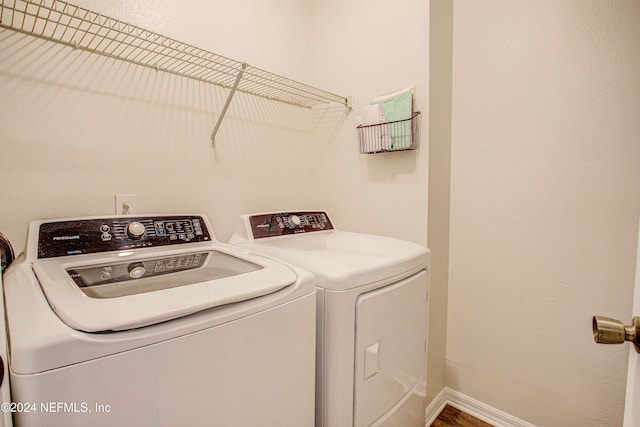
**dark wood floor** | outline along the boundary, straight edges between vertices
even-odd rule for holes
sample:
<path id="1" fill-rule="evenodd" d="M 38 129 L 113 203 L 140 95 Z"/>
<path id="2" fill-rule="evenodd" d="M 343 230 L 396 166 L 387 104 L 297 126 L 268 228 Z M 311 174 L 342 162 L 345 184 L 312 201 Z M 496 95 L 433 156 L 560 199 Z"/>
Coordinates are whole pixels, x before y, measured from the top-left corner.
<path id="1" fill-rule="evenodd" d="M 453 407 L 448 405 L 447 404 L 435 421 L 431 425 L 431 427 L 493 427 L 492 425 L 480 420 Z"/>

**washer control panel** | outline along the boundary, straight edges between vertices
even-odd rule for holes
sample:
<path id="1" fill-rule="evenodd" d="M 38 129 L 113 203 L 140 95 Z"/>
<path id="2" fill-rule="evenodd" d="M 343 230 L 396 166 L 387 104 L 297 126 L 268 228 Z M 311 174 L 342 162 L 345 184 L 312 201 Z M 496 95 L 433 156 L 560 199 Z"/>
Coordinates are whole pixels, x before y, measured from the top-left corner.
<path id="1" fill-rule="evenodd" d="M 42 223 L 39 228 L 38 243 L 38 258 L 45 258 L 149 247 L 211 241 L 211 236 L 203 216 L 192 216 L 112 217 L 56 221 Z"/>
<path id="2" fill-rule="evenodd" d="M 315 211 L 311 212 L 286 212 L 262 214 L 252 215 L 249 219 L 252 237 L 256 239 L 303 233 L 331 230 L 334 228 L 326 212 L 322 211 Z"/>

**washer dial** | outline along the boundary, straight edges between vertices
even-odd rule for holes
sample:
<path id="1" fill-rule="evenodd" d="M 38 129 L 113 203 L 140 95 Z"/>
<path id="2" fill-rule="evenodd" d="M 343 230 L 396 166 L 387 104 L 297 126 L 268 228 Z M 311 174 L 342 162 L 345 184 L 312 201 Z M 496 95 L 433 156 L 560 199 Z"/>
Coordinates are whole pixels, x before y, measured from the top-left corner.
<path id="1" fill-rule="evenodd" d="M 143 237 L 146 231 L 146 229 L 144 225 L 140 222 L 131 222 L 127 227 L 127 235 L 131 238 L 135 240 L 137 240 Z"/>

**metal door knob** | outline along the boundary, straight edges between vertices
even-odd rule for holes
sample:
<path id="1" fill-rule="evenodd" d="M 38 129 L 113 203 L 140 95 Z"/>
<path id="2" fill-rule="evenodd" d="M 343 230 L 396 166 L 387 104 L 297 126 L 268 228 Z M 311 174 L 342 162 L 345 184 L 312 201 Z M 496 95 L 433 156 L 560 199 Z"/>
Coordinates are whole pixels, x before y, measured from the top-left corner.
<path id="1" fill-rule="evenodd" d="M 637 352 L 640 353 L 640 316 L 633 317 L 631 325 L 625 326 L 621 321 L 601 316 L 594 316 L 592 322 L 593 337 L 596 343 L 607 344 L 620 344 L 629 341 L 633 343 Z"/>

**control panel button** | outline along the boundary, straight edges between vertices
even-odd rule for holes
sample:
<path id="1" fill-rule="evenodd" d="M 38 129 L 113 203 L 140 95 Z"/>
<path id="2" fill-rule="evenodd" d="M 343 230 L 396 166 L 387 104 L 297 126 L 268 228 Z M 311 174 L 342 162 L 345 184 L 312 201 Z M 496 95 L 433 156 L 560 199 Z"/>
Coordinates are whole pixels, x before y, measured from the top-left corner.
<path id="1" fill-rule="evenodd" d="M 127 233 L 129 237 L 136 240 L 141 238 L 145 234 L 146 230 L 145 226 L 142 223 L 138 222 L 131 222 L 127 227 Z"/>
<path id="2" fill-rule="evenodd" d="M 107 280 L 111 278 L 112 276 L 112 267 L 106 266 L 108 267 L 103 267 L 101 273 L 101 280 Z"/>
<path id="3" fill-rule="evenodd" d="M 134 279 L 140 278 L 144 275 L 146 271 L 143 263 L 139 262 L 135 262 L 135 263 L 130 264 L 127 268 L 130 277 Z"/>

